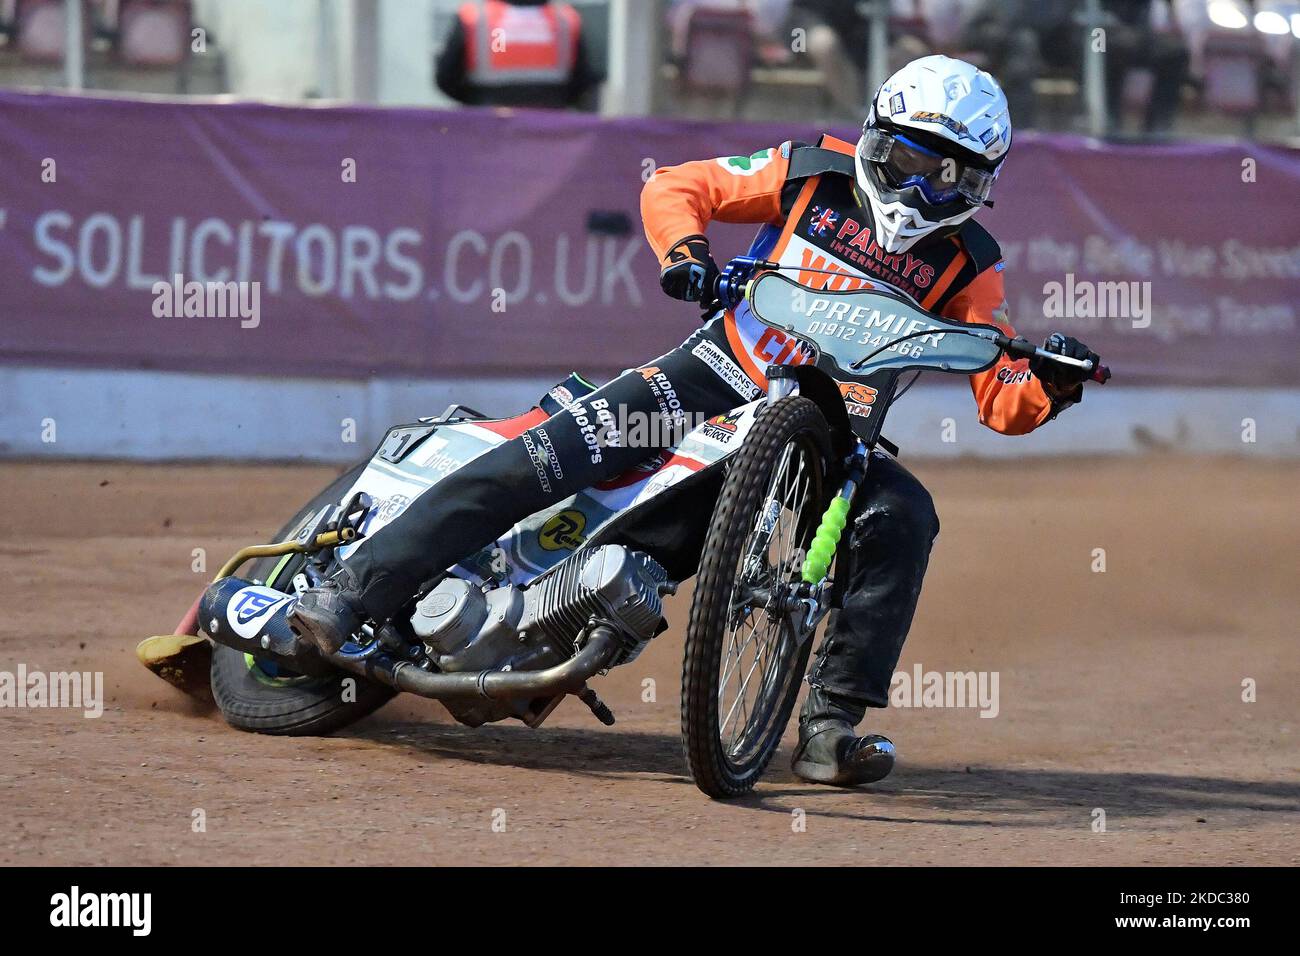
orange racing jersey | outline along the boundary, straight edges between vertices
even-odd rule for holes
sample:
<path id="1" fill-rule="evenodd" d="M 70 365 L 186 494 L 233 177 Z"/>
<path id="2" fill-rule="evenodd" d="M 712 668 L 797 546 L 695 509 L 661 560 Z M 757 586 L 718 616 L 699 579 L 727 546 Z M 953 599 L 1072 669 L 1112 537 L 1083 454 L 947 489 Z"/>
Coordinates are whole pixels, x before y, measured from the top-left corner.
<path id="1" fill-rule="evenodd" d="M 684 238 L 705 234 L 711 221 L 762 224 L 749 254 L 808 270 L 796 274 L 800 283 L 814 289 L 854 289 L 881 282 L 905 293 L 925 309 L 952 321 L 991 324 L 1012 336 L 1002 278 L 1003 262 L 996 241 L 980 226 L 968 219 L 952 234 L 923 241 L 904 253 L 887 254 L 875 240 L 868 211 L 856 198 L 852 170 L 853 145 L 824 135 L 815 148 L 790 142 L 752 154 L 691 162 L 658 169 L 642 190 L 641 210 L 646 237 L 663 267 L 668 265 L 667 252 Z M 969 377 L 981 422 L 1001 434 L 1027 434 L 1059 411 L 1025 360 L 1003 356 L 995 366 Z M 795 344 L 739 307 L 725 315 L 727 337 L 750 377 L 766 388 L 766 364 L 783 362 L 791 357 Z"/>

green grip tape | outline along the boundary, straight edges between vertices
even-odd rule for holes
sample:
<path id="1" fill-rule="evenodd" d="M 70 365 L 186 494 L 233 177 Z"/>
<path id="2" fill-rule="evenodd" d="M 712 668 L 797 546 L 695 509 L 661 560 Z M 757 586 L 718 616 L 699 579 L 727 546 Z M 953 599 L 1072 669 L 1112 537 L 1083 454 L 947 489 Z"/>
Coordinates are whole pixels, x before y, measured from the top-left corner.
<path id="1" fill-rule="evenodd" d="M 815 534 L 802 568 L 802 580 L 809 584 L 816 584 L 824 578 L 834 557 L 843 530 L 847 522 L 850 503 L 847 498 L 838 496 L 831 501 Z"/>

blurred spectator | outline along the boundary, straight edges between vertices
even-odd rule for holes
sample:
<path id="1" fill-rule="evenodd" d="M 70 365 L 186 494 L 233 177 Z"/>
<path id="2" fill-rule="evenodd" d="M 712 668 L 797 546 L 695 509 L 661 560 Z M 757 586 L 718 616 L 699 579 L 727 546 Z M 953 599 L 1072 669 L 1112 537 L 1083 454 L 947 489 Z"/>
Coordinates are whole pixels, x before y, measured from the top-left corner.
<path id="1" fill-rule="evenodd" d="M 865 6 L 853 0 L 794 0 L 790 24 L 807 29 L 807 52 L 824 77 L 827 89 L 837 109 L 843 114 L 859 118 L 864 114 L 871 91 L 866 89 L 869 39 L 869 24 L 864 12 Z M 891 39 L 885 75 L 891 74 L 908 62 L 929 53 L 929 46 L 914 34 L 891 31 Z M 917 10 L 912 0 L 891 0 L 891 11 L 896 16 L 910 19 L 916 16 Z"/>
<path id="2" fill-rule="evenodd" d="M 929 39 L 933 52 L 949 54 L 960 52 L 963 30 L 977 7 L 983 6 L 984 0 L 914 0 L 918 15 L 926 22 Z"/>
<path id="3" fill-rule="evenodd" d="M 1102 0 L 1102 8 L 1107 16 L 1105 65 L 1108 111 L 1113 129 L 1122 129 L 1123 94 L 1129 72 L 1138 68 L 1151 71 L 1153 81 L 1143 123 L 1143 132 L 1161 134 L 1170 132 L 1177 116 L 1183 83 L 1188 77 L 1189 50 L 1178 29 L 1171 0 Z M 1153 20 L 1158 17 L 1165 26 L 1156 30 Z"/>
<path id="4" fill-rule="evenodd" d="M 591 68 L 579 16 L 571 4 L 534 0 L 479 0 L 462 4 L 436 63 L 435 78 L 440 90 L 463 104 L 554 108 L 577 107 L 602 79 Z"/>
<path id="5" fill-rule="evenodd" d="M 989 71 L 997 78 L 1007 97 L 1010 114 L 1017 128 L 1034 128 L 1039 125 L 1038 108 L 1033 81 L 1044 73 L 1048 58 L 1056 68 L 1070 68 L 1077 73 L 1079 54 L 1078 30 L 1072 19 L 1076 4 L 1071 0 L 978 0 L 969 11 L 962 37 L 969 60 Z"/>
<path id="6" fill-rule="evenodd" d="M 1081 0 L 979 0 L 969 17 L 963 37 L 973 59 L 995 74 L 1004 88 L 1017 127 L 1039 126 L 1038 101 L 1032 84 L 1043 73 L 1067 73 L 1082 81 L 1082 54 L 1087 40 L 1083 23 L 1078 19 L 1084 6 Z M 1145 69 L 1153 76 L 1148 99 L 1142 129 L 1148 133 L 1167 133 L 1176 119 L 1182 86 L 1188 75 L 1188 49 L 1179 32 L 1171 0 L 1101 0 L 1105 29 L 1105 70 L 1107 105 L 1112 129 L 1122 128 L 1126 84 L 1132 71 Z"/>

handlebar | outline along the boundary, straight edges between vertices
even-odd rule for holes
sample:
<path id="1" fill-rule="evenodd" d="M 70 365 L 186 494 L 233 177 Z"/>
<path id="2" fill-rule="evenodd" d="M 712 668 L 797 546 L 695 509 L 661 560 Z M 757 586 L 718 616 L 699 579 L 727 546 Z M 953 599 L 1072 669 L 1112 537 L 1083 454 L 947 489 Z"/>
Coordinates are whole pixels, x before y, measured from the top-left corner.
<path id="1" fill-rule="evenodd" d="M 711 294 L 711 299 L 706 295 L 704 305 L 716 305 L 732 310 L 743 300 L 748 283 L 755 273 L 763 271 L 778 271 L 783 267 L 779 263 L 755 257 L 741 256 L 732 259 L 725 265 L 716 278 Z"/>
<path id="2" fill-rule="evenodd" d="M 1008 355 L 1017 358 L 1044 358 L 1058 363 L 1075 367 L 1089 373 L 1089 380 L 1103 384 L 1111 378 L 1111 370 L 1106 365 L 1097 364 L 1094 368 L 1094 363 L 1089 360 L 1070 357 L 1041 348 L 1021 337 L 1014 338 L 999 334 L 994 340 Z"/>
<path id="3" fill-rule="evenodd" d="M 729 261 L 715 280 L 712 298 L 713 303 L 728 309 L 734 308 L 743 300 L 748 283 L 757 272 L 797 268 L 755 257 L 741 256 Z M 1007 354 L 1016 358 L 1039 358 L 1078 368 L 1089 374 L 1088 379 L 1103 385 L 1112 377 L 1109 367 L 1091 361 L 1058 354 L 1037 346 L 1022 337 L 1013 337 L 998 333 L 992 340 Z M 833 274 L 828 270 L 801 268 L 800 271 Z"/>

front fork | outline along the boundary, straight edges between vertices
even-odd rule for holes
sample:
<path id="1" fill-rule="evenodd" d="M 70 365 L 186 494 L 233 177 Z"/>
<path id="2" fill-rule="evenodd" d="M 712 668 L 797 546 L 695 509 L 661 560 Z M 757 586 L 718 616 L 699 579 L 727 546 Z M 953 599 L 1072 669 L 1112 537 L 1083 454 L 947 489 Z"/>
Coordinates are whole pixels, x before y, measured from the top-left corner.
<path id="1" fill-rule="evenodd" d="M 831 500 L 815 534 L 802 568 L 801 578 L 805 584 L 816 586 L 823 582 L 836 553 L 844 529 L 847 523 L 852 501 L 865 475 L 868 459 L 867 445 L 859 439 L 847 462 L 848 474 L 838 494 Z"/>
<path id="2" fill-rule="evenodd" d="M 811 634 L 816 624 L 829 608 L 824 606 L 829 586 L 827 575 L 847 523 L 853 499 L 865 475 L 869 459 L 869 448 L 859 438 L 847 460 L 847 475 L 838 493 L 830 502 L 822 518 L 801 568 L 801 582 L 792 588 L 785 601 L 785 611 L 792 615 L 797 614 L 802 618 L 800 630 L 805 637 Z M 768 381 L 767 402 L 769 406 L 798 392 L 798 381 L 791 366 L 769 366 L 767 373 Z M 755 538 L 756 545 L 761 539 L 761 553 L 767 549 L 766 532 L 768 522 L 764 522 Z M 751 550 L 750 559 L 758 556 Z"/>
<path id="3" fill-rule="evenodd" d="M 774 497 L 765 502 L 763 518 L 751 539 L 742 567 L 744 575 L 748 578 L 758 576 L 763 569 L 765 556 L 782 507 L 781 502 Z M 765 405 L 769 408 L 785 398 L 798 394 L 798 382 L 792 366 L 770 365 L 765 369 L 768 382 Z"/>
<path id="4" fill-rule="evenodd" d="M 868 448 L 859 438 L 847 462 L 848 474 L 839 492 L 830 502 L 815 535 L 802 567 L 801 577 L 804 584 L 813 587 L 822 585 L 835 554 L 844 528 L 847 522 L 852 500 L 865 474 L 868 458 Z M 766 401 L 769 406 L 782 399 L 798 392 L 798 383 L 792 366 L 768 366 L 767 373 L 769 384 Z"/>

